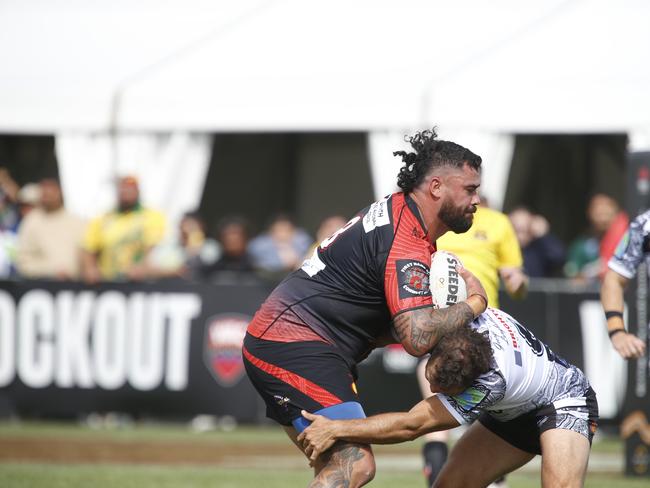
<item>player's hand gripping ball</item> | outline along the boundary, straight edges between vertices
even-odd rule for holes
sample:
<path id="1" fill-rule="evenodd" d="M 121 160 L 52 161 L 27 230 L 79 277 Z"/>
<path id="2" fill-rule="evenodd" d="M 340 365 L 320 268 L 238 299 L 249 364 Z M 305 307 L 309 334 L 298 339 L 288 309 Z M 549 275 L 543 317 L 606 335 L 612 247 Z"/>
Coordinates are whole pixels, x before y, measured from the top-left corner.
<path id="1" fill-rule="evenodd" d="M 465 300 L 467 296 L 466 283 L 457 271 L 457 265 L 462 267 L 462 263 L 458 257 L 451 253 L 444 251 L 438 251 L 432 255 L 430 271 L 430 288 L 434 306 L 437 308 L 445 308 Z"/>

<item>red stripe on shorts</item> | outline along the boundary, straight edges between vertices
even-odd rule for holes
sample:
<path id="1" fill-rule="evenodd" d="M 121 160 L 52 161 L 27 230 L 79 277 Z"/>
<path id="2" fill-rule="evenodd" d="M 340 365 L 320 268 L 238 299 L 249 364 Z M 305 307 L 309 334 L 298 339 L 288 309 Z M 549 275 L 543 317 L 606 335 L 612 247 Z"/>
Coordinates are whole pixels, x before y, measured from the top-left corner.
<path id="1" fill-rule="evenodd" d="M 325 407 L 343 403 L 341 399 L 309 380 L 289 371 L 266 362 L 254 356 L 244 347 L 242 350 L 245 358 L 256 367 L 282 381 L 297 389 Z"/>

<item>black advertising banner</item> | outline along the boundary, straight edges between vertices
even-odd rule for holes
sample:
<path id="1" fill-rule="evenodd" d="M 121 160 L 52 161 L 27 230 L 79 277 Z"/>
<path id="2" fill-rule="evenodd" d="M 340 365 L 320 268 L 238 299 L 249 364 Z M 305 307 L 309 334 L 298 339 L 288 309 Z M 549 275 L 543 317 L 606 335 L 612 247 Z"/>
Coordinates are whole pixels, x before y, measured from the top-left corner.
<path id="1" fill-rule="evenodd" d="M 263 286 L 218 286 L 181 284 L 102 284 L 90 288 L 81 284 L 61 284 L 46 282 L 0 282 L 0 397 L 4 396 L 4 404 L 21 414 L 74 415 L 86 412 L 118 411 L 163 416 L 182 416 L 198 414 L 233 415 L 244 421 L 258 420 L 261 406 L 256 393 L 245 376 L 240 349 L 248 322 L 269 291 Z"/>
<path id="2" fill-rule="evenodd" d="M 241 358 L 241 345 L 247 323 L 270 291 L 268 287 L 260 284 L 214 285 L 175 283 L 129 284 L 101 284 L 93 287 L 72 283 L 0 281 L 0 413 L 14 412 L 20 415 L 75 416 L 83 413 L 116 411 L 155 417 L 187 417 L 199 414 L 231 415 L 241 422 L 256 422 L 264 418 L 265 408 L 246 376 Z M 619 421 L 621 404 L 625 395 L 626 363 L 617 356 L 607 337 L 603 314 L 596 290 L 575 292 L 563 282 L 531 282 L 531 291 L 525 301 L 513 301 L 502 295 L 502 307 L 530 329 L 556 352 L 583 369 L 587 374 L 598 395 L 601 418 Z M 374 351 L 359 367 L 359 391 L 367 413 L 408 409 L 420 399 L 415 372 L 418 361 L 398 345 Z"/>
<path id="3" fill-rule="evenodd" d="M 646 343 L 646 354 L 640 358 L 629 361 L 629 368 L 627 392 L 625 403 L 625 417 L 621 426 L 621 434 L 626 440 L 626 474 L 633 476 L 650 476 L 650 368 L 648 351 L 650 351 L 650 316 L 648 310 L 649 301 L 648 288 L 648 272 L 646 264 L 642 263 L 625 299 L 629 309 L 629 318 L 628 322 L 630 331 Z M 628 155 L 627 211 L 631 219 L 650 207 L 650 152 L 638 152 Z"/>

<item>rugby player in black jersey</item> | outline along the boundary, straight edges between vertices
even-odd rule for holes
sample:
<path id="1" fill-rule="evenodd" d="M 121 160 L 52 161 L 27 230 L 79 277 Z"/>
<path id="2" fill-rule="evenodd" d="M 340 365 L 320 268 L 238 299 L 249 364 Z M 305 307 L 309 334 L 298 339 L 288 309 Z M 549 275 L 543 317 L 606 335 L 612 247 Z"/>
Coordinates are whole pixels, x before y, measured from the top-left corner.
<path id="1" fill-rule="evenodd" d="M 267 406 L 267 416 L 281 424 L 295 444 L 302 449 L 296 438 L 309 423 L 300 415 L 303 410 L 334 419 L 365 418 L 356 389 L 356 364 L 365 358 L 373 348 L 393 342 L 401 343 L 407 352 L 418 357 L 427 353 L 447 331 L 468 323 L 486 309 L 487 299 L 481 283 L 467 270 L 459 270 L 467 285 L 467 300 L 445 309 L 434 309 L 429 288 L 429 267 L 436 240 L 447 231 L 462 233 L 470 228 L 479 198 L 481 158 L 458 144 L 437 139 L 435 131 L 423 131 L 408 139 L 413 150 L 394 152 L 404 160 L 397 181 L 402 191 L 379 200 L 357 214 L 348 223 L 322 242 L 300 269 L 292 273 L 276 287 L 249 324 L 242 351 L 247 374 Z M 376 469 L 370 445 L 341 441 L 316 461 L 314 479 L 310 486 L 362 486 L 373 478 Z"/>

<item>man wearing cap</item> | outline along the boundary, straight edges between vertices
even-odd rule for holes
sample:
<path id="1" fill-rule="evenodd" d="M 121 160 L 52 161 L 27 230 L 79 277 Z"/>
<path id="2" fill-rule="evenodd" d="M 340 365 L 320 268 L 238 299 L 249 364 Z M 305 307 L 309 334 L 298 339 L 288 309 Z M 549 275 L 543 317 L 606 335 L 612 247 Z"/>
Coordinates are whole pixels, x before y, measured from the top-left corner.
<path id="1" fill-rule="evenodd" d="M 82 272 L 86 282 L 132 280 L 140 280 L 149 278 L 149 268 L 147 264 L 147 257 L 152 248 L 163 239 L 165 228 L 165 217 L 160 212 L 141 206 L 139 198 L 139 188 L 137 179 L 131 175 L 118 179 L 118 208 L 92 220 L 86 230 L 83 242 L 82 259 Z"/>
<path id="2" fill-rule="evenodd" d="M 36 187 L 31 187 L 38 191 L 32 196 L 36 198 L 32 201 L 24 186 L 19 193 L 19 201 L 21 205 L 30 204 L 35 207 L 24 218 L 19 226 L 16 260 L 17 268 L 21 276 L 36 279 L 77 279 L 79 275 L 79 249 L 85 226 L 84 220 L 70 213 L 65 209 L 60 184 L 56 178 L 44 177 Z"/>

